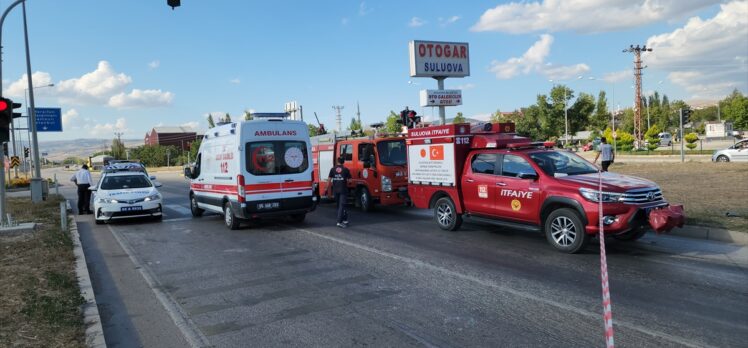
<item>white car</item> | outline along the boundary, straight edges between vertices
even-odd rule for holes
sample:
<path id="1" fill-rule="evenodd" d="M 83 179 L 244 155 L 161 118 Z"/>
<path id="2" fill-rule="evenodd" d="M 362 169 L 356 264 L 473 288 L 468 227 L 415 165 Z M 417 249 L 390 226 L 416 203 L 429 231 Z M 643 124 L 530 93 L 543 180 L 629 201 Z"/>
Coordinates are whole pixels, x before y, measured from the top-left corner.
<path id="1" fill-rule="evenodd" d="M 105 172 L 96 186 L 90 189 L 95 192 L 92 198 L 95 221 L 98 224 L 117 219 L 141 217 L 151 217 L 158 220 L 162 220 L 162 197 L 156 188 L 162 185 L 154 182 L 143 172 L 115 172 L 109 173 Z"/>
<path id="2" fill-rule="evenodd" d="M 739 162 L 744 161 L 748 161 L 748 140 L 743 140 L 736 143 L 736 144 L 725 149 L 715 151 L 712 156 L 712 162 L 729 162 L 734 161 Z"/>

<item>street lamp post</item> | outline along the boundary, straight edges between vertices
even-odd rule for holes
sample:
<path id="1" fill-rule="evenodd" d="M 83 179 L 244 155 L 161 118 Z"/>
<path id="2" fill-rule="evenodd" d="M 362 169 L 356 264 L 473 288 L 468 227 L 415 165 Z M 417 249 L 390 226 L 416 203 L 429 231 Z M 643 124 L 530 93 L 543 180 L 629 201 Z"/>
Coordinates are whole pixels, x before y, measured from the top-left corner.
<path id="1" fill-rule="evenodd" d="M 568 146 L 569 138 L 569 130 L 568 115 L 567 94 L 567 89 L 565 85 L 564 88 L 564 106 L 565 140 L 565 147 Z M 552 83 L 555 89 L 555 82 L 553 79 L 547 80 Z M 578 76 L 576 80 L 580 80 L 584 77 L 582 76 Z"/>

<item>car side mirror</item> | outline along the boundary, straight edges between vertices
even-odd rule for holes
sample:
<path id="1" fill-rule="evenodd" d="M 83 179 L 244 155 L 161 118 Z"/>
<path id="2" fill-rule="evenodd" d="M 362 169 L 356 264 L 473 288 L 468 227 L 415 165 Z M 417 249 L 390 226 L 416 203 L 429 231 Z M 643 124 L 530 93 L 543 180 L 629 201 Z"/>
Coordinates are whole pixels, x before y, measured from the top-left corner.
<path id="1" fill-rule="evenodd" d="M 537 180 L 538 178 L 538 174 L 536 173 L 526 173 L 522 172 L 518 174 L 518 178 L 523 179 L 528 179 Z"/>
<path id="2" fill-rule="evenodd" d="M 151 175 L 150 177 L 149 175 L 150 180 L 156 180 L 156 176 Z"/>
<path id="3" fill-rule="evenodd" d="M 189 167 L 185 167 L 184 170 L 184 177 L 187 178 L 193 178 L 193 174 L 191 168 Z"/>
<path id="4" fill-rule="evenodd" d="M 158 182 L 154 182 L 154 187 L 158 188 L 163 186 L 162 183 Z"/>

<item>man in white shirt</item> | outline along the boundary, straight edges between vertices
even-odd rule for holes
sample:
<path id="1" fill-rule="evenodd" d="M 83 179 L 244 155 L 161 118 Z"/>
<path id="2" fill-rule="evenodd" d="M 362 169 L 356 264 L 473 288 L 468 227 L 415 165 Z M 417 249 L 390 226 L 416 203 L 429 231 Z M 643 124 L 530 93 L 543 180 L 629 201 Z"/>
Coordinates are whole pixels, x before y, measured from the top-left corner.
<path id="1" fill-rule="evenodd" d="M 85 164 L 71 177 L 70 181 L 76 183 L 77 187 L 78 201 L 77 206 L 79 215 L 86 214 L 90 214 L 94 213 L 90 210 L 90 198 L 91 194 L 88 188 L 91 186 L 92 182 L 91 174 L 88 170 L 88 166 Z"/>
<path id="2" fill-rule="evenodd" d="M 602 137 L 599 151 L 597 154 L 593 163 L 596 163 L 598 158 L 601 158 L 602 171 L 607 172 L 609 165 L 613 163 L 614 159 L 614 154 L 612 146 L 609 143 L 608 145 L 605 137 Z"/>

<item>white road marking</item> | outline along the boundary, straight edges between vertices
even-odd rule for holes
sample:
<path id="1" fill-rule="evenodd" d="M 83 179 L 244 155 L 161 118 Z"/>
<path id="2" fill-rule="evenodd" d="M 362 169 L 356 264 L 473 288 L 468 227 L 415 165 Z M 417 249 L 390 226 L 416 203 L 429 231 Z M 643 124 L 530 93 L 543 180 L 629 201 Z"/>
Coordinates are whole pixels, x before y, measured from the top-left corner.
<path id="1" fill-rule="evenodd" d="M 135 256 L 135 254 L 123 236 L 110 225 L 106 225 L 121 247 L 128 255 L 135 266 L 141 274 L 177 327 L 181 332 L 191 347 L 198 348 L 211 346 L 209 340 L 202 333 L 195 324 L 182 309 L 176 300 L 175 300 L 163 290 L 161 285 L 151 273 Z"/>
<path id="2" fill-rule="evenodd" d="M 578 308 L 569 305 L 516 290 L 497 283 L 493 281 L 464 274 L 457 272 L 416 259 L 381 250 L 349 241 L 304 229 L 296 228 L 296 230 L 319 238 L 326 239 L 341 244 L 412 265 L 461 279 L 469 281 L 529 300 L 538 302 L 587 317 L 597 320 L 601 319 L 601 314 Z M 680 345 L 690 347 L 713 347 L 701 342 L 695 343 L 688 339 L 649 329 L 645 327 L 635 324 L 617 320 L 616 325 L 652 336 L 658 338 L 665 339 Z"/>

